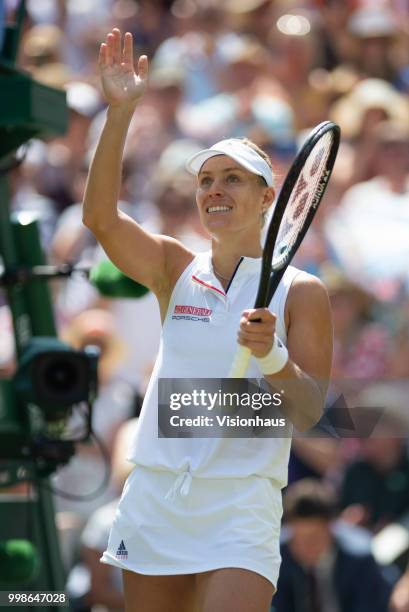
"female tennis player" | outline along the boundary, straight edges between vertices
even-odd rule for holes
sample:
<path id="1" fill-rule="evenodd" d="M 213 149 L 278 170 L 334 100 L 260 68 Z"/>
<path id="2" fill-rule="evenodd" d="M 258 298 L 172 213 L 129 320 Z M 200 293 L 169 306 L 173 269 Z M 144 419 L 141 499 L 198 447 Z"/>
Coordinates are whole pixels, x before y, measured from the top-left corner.
<path id="1" fill-rule="evenodd" d="M 196 255 L 173 238 L 150 234 L 117 208 L 123 150 L 129 123 L 147 86 L 148 64 L 146 56 L 140 56 L 135 74 L 132 34 L 113 29 L 101 46 L 99 63 L 104 93 L 108 102 L 107 117 L 89 173 L 84 202 L 84 224 L 91 229 L 113 262 L 126 274 L 151 289 L 159 301 L 163 326 L 161 346 L 144 402 L 137 435 L 128 457 L 136 466 L 127 480 L 102 561 L 122 568 L 127 612 L 268 612 L 277 581 L 280 561 L 279 540 L 282 486 L 286 486 L 290 439 L 204 438 L 158 438 L 158 378 L 227 378 L 238 341 L 253 351 L 248 377 L 289 380 L 286 393 L 296 381 L 305 401 L 295 403 L 291 414 L 286 415 L 300 431 L 311 427 L 321 416 L 332 355 L 332 331 L 327 293 L 318 279 L 289 266 L 268 309 L 248 309 L 255 297 L 260 269 L 262 218 L 274 199 L 273 172 L 267 155 L 247 140 L 229 139 L 190 158 L 186 167 L 197 176 L 197 206 L 202 223 L 212 237 L 212 251 Z"/>

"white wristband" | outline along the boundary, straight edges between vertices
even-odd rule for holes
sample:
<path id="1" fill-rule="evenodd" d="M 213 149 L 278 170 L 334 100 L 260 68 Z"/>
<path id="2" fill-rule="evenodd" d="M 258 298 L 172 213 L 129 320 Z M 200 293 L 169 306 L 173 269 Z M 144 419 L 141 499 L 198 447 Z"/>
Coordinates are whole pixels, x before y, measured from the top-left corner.
<path id="1" fill-rule="evenodd" d="M 257 358 L 257 361 L 260 367 L 263 374 L 268 375 L 274 374 L 280 371 L 286 364 L 288 360 L 288 350 L 277 335 L 274 335 L 274 341 L 273 346 L 270 351 L 267 355 L 261 358 Z"/>

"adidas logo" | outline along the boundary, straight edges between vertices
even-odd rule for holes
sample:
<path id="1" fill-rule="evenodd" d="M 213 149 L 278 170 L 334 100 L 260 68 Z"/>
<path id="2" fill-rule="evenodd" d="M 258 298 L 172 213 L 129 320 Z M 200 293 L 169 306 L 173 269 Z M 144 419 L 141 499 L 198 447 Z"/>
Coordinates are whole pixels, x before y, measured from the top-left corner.
<path id="1" fill-rule="evenodd" d="M 116 557 L 122 560 L 126 560 L 128 557 L 128 552 L 125 545 L 123 540 L 121 540 L 120 544 L 116 553 Z"/>

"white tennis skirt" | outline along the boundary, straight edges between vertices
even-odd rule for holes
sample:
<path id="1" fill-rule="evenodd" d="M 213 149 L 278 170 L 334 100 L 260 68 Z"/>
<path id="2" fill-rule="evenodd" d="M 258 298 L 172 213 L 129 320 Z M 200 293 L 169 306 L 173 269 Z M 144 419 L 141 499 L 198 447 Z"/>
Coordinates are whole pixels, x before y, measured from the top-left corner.
<path id="1" fill-rule="evenodd" d="M 146 575 L 164 575 L 189 574 L 224 568 L 240 568 L 253 571 L 265 577 L 276 587 L 281 559 L 279 548 L 279 538 L 282 509 L 281 490 L 269 479 L 255 476 L 243 478 L 200 478 L 185 472 L 179 475 L 169 471 L 162 471 L 136 466 L 126 481 L 111 530 L 107 549 L 103 554 L 101 562 Z"/>

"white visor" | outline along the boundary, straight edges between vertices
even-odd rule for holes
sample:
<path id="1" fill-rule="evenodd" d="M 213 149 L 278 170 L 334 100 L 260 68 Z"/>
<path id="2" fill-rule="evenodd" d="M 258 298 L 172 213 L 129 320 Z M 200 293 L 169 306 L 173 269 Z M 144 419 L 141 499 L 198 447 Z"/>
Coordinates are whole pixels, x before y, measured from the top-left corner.
<path id="1" fill-rule="evenodd" d="M 239 139 L 233 138 L 220 141 L 208 149 L 201 150 L 188 159 L 186 163 L 186 168 L 191 174 L 198 175 L 204 163 L 212 157 L 219 155 L 226 155 L 234 160 L 240 165 L 250 172 L 263 177 L 269 187 L 273 186 L 273 175 L 272 170 L 265 160 L 253 149 Z"/>

